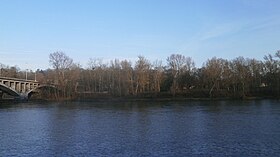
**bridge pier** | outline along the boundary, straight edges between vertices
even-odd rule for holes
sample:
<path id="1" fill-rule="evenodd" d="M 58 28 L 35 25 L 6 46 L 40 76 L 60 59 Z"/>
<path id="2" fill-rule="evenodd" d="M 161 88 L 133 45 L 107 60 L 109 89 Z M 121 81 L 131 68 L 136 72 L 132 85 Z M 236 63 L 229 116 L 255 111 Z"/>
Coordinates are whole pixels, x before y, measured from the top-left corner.
<path id="1" fill-rule="evenodd" d="M 19 100 L 28 100 L 28 95 L 24 94 L 26 93 L 21 93 L 19 98 L 21 99 Z"/>
<path id="2" fill-rule="evenodd" d="M 1 90 L 0 93 L 0 99 L 4 98 L 3 97 L 3 93 L 4 94 Z"/>

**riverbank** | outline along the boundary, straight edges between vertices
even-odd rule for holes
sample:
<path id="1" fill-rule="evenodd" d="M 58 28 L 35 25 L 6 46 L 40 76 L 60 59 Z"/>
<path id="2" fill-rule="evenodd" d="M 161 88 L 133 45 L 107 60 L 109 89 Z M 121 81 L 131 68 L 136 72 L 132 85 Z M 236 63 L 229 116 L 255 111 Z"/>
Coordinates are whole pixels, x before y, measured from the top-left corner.
<path id="1" fill-rule="evenodd" d="M 180 95 L 178 96 L 166 95 L 162 95 L 134 96 L 120 96 L 118 97 L 105 94 L 103 95 L 98 95 L 85 97 L 83 96 L 79 96 L 71 98 L 61 98 L 57 99 L 53 98 L 54 99 L 38 98 L 32 98 L 28 100 L 10 99 L 0 99 L 0 103 L 11 102 L 25 102 L 29 101 L 36 102 L 36 101 L 41 102 L 74 102 L 76 101 L 85 102 L 132 102 L 141 101 L 146 102 L 144 101 L 151 102 L 155 102 L 176 101 L 211 101 L 232 100 L 252 100 L 273 99 L 278 99 L 280 98 L 269 96 L 265 96 L 259 97 L 261 96 L 255 97 L 252 96 L 248 97 L 211 97 L 213 98 L 207 97 L 188 97 Z"/>
<path id="2" fill-rule="evenodd" d="M 145 102 L 156 102 L 175 101 L 221 101 L 226 100 L 245 100 L 243 101 L 250 100 L 257 100 L 274 99 L 278 99 L 279 101 L 279 98 L 269 97 L 254 97 L 236 98 L 225 97 L 215 98 L 185 98 L 181 97 L 165 98 L 146 98 L 142 97 L 142 98 L 137 97 L 133 98 L 127 98 L 123 97 L 125 98 L 101 98 L 83 99 L 73 99 L 69 101 L 76 101 L 89 102 L 93 101 L 98 102 L 136 102 L 140 101 Z"/>
<path id="3" fill-rule="evenodd" d="M 89 98 L 83 99 L 79 98 L 69 99 L 61 99 L 57 100 L 51 99 L 53 100 L 47 99 L 49 100 L 43 99 L 31 99 L 27 101 L 37 102 L 35 101 L 42 102 L 163 102 L 174 101 L 178 102 L 183 101 L 181 102 L 188 101 L 224 101 L 233 100 L 231 101 L 240 100 L 245 100 L 243 101 L 252 100 L 257 100 L 274 99 L 278 99 L 279 101 L 279 98 L 269 97 L 254 97 L 234 98 L 229 97 L 209 98 L 194 98 L 174 97 L 165 97 L 167 98 L 159 97 L 109 97 L 105 98 L 99 97 L 101 98 Z"/>

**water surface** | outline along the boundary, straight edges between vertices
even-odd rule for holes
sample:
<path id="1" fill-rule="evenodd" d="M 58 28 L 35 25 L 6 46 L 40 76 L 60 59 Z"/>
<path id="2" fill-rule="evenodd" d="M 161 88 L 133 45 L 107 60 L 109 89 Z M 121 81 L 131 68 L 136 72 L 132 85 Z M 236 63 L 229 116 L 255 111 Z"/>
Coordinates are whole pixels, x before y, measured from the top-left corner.
<path id="1" fill-rule="evenodd" d="M 0 156 L 134 156 L 227 156 L 279 156 L 280 152 L 280 102 L 276 100 L 259 100 L 257 101 L 197 101 L 175 102 L 84 102 L 58 103 L 36 103 L 0 104 Z"/>

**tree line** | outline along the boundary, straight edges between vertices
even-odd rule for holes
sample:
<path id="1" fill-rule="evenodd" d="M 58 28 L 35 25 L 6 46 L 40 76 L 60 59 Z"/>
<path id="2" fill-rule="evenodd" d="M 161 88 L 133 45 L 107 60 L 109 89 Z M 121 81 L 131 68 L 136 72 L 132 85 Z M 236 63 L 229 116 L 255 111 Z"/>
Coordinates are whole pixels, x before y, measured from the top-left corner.
<path id="1" fill-rule="evenodd" d="M 280 50 L 273 54 L 265 55 L 263 60 L 258 60 L 250 58 L 238 57 L 231 60 L 213 57 L 205 62 L 202 67 L 197 68 L 192 58 L 181 54 L 173 54 L 168 57 L 165 62 L 159 60 L 151 61 L 141 55 L 134 63 L 125 59 L 123 60 L 115 59 L 105 64 L 102 59 L 94 58 L 89 59 L 86 69 L 73 61 L 73 59 L 63 52 L 54 52 L 49 55 L 49 61 L 52 68 L 45 70 L 38 70 L 35 72 L 27 72 L 21 71 L 16 67 L 11 67 L 0 64 L 1 72 L 1 76 L 34 79 L 35 77 L 39 81 L 46 84 L 53 84 L 57 86 L 57 90 L 49 89 L 46 91 L 49 98 L 60 98 L 64 99 L 83 98 L 114 97 L 178 97 L 201 98 L 211 98 L 222 97 L 235 98 L 258 97 L 280 97 Z"/>

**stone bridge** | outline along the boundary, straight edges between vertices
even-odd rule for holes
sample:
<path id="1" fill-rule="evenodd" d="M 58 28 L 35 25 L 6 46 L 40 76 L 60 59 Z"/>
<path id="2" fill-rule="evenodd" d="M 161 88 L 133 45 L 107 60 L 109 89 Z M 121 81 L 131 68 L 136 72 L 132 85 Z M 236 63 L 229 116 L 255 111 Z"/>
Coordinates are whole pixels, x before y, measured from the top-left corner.
<path id="1" fill-rule="evenodd" d="M 50 85 L 43 85 L 38 82 L 39 81 L 32 80 L 28 80 L 15 78 L 1 77 L 0 78 L 0 100 L 5 92 L 7 94 L 11 96 L 12 96 L 17 99 L 29 99 L 32 93 L 36 91 L 37 89 Z"/>

